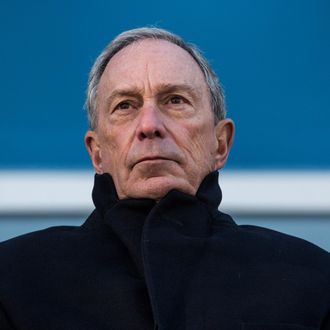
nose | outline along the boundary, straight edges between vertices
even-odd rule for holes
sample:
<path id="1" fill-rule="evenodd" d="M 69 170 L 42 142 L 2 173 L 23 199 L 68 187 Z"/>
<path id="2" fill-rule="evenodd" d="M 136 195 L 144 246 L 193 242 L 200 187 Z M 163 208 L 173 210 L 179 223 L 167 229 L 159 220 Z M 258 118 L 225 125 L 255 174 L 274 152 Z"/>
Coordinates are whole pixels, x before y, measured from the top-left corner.
<path id="1" fill-rule="evenodd" d="M 145 105 L 140 109 L 139 120 L 137 130 L 137 136 L 140 140 L 158 138 L 163 138 L 165 135 L 165 129 L 162 115 L 159 110 L 159 109 L 156 105 L 152 105 Z"/>

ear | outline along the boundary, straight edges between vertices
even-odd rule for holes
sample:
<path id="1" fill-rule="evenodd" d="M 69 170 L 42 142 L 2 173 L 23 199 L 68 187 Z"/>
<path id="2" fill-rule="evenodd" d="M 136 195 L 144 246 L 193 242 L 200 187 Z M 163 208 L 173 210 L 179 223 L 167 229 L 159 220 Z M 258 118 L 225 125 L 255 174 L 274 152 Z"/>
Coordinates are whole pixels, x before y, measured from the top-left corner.
<path id="1" fill-rule="evenodd" d="M 234 122 L 230 119 L 223 119 L 217 123 L 215 130 L 216 130 L 216 136 L 218 145 L 216 157 L 216 168 L 219 169 L 223 168 L 228 158 L 230 150 L 232 146 L 234 137 L 235 127 Z"/>
<path id="2" fill-rule="evenodd" d="M 103 173 L 102 164 L 101 150 L 98 136 L 96 132 L 94 131 L 89 130 L 85 135 L 85 144 L 93 164 L 94 170 L 95 168 L 96 173 L 101 174 Z"/>

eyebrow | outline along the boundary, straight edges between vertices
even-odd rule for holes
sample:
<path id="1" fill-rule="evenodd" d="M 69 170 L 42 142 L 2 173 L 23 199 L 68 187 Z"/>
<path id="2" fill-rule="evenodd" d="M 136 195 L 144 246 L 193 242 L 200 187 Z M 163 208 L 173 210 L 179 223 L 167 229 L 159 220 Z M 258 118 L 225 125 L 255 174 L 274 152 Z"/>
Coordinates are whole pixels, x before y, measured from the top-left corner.
<path id="1" fill-rule="evenodd" d="M 193 98 L 194 101 L 197 101 L 198 98 L 200 98 L 200 90 L 191 86 L 192 85 L 184 84 L 162 84 L 157 87 L 157 96 L 160 97 L 165 96 L 163 95 L 170 94 L 184 92 L 186 93 Z"/>
<path id="2" fill-rule="evenodd" d="M 185 92 L 192 96 L 196 100 L 200 94 L 200 91 L 193 87 L 187 84 L 161 84 L 156 87 L 156 96 L 161 97 L 164 95 L 168 94 L 181 92 Z M 116 98 L 127 97 L 132 97 L 137 98 L 142 101 L 144 90 L 134 87 L 133 88 L 121 89 L 115 89 L 106 99 L 106 105 L 107 107 L 112 104 L 112 103 Z"/>
<path id="3" fill-rule="evenodd" d="M 107 97 L 105 102 L 107 107 L 109 107 L 109 105 L 111 105 L 114 100 L 114 99 L 124 97 L 133 97 L 137 98 L 142 99 L 141 95 L 143 91 L 137 88 L 131 88 L 129 89 L 117 89 L 115 90 Z"/>

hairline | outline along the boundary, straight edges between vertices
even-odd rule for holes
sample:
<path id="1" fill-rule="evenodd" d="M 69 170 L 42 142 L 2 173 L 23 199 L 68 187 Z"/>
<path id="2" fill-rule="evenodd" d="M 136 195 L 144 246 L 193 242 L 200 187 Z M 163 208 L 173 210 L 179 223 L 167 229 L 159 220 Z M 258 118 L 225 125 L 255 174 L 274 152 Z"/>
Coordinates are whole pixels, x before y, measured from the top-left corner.
<path id="1" fill-rule="evenodd" d="M 88 87 L 86 103 L 85 105 L 88 112 L 88 117 L 90 129 L 95 130 L 97 126 L 98 111 L 97 106 L 97 97 L 99 85 L 104 72 L 108 64 L 114 56 L 129 45 L 146 40 L 163 40 L 171 43 L 186 51 L 198 65 L 204 77 L 209 94 L 211 108 L 214 115 L 215 123 L 225 118 L 226 114 L 223 91 L 216 75 L 208 62 L 199 49 L 194 45 L 186 42 L 180 37 L 172 33 L 162 29 L 156 28 L 137 28 L 139 29 L 129 30 L 120 34 L 110 42 L 97 58 L 91 70 L 88 83 Z"/>

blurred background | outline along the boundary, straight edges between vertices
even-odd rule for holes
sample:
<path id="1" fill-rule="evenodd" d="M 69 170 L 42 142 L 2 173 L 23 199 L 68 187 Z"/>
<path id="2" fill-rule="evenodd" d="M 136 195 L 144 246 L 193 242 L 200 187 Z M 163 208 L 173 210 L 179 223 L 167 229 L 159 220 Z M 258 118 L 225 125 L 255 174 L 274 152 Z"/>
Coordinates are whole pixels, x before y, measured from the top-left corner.
<path id="1" fill-rule="evenodd" d="M 330 2 L 326 0 L 239 0 L 195 1 L 119 1 L 37 0 L 31 1 L 5 0 L 0 3 L 1 70 L 0 89 L 1 96 L 0 139 L 1 143 L 0 166 L 0 241 L 31 231 L 55 225 L 80 225 L 93 208 L 90 195 L 93 183 L 93 171 L 82 139 L 87 128 L 86 114 L 83 108 L 88 73 L 97 55 L 113 37 L 124 30 L 144 26 L 155 26 L 167 29 L 198 45 L 208 59 L 219 76 L 226 94 L 228 114 L 236 123 L 236 138 L 229 162 L 219 176 L 224 196 L 220 209 L 232 214 L 237 222 L 265 226 L 307 239 L 330 251 Z"/>

